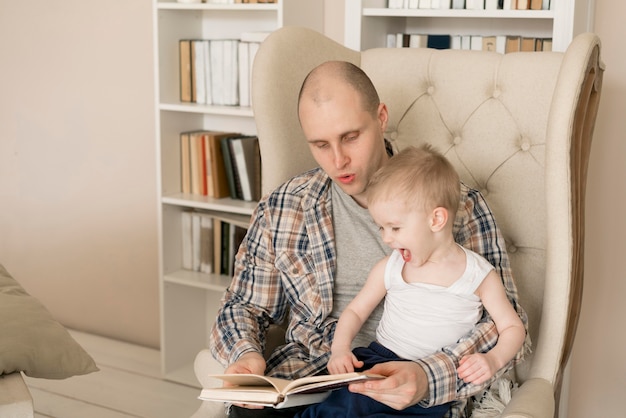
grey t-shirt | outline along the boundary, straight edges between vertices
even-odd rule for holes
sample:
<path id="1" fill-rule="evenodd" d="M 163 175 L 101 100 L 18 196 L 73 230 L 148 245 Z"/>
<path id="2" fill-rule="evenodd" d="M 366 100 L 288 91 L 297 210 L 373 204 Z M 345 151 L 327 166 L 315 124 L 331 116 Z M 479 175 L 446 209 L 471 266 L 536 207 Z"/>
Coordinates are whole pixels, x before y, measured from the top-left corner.
<path id="1" fill-rule="evenodd" d="M 337 258 L 336 274 L 333 293 L 333 309 L 330 317 L 338 318 L 347 305 L 361 289 L 374 265 L 385 256 L 391 253 L 391 249 L 383 242 L 378 228 L 371 218 L 367 209 L 361 207 L 348 195 L 343 192 L 334 182 L 332 188 L 332 206 Z M 366 322 L 353 342 L 353 347 L 360 346 L 366 346 L 375 339 L 375 331 L 381 317 L 383 304 L 381 303 Z"/>

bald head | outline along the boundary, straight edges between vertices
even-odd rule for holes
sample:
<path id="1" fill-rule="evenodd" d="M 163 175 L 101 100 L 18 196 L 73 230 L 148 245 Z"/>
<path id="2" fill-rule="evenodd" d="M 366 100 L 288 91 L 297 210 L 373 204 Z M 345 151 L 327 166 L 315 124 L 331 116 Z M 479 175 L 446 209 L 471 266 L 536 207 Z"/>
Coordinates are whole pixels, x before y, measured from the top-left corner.
<path id="1" fill-rule="evenodd" d="M 365 74 L 361 68 L 351 63 L 343 61 L 327 61 L 314 68 L 307 76 L 304 81 L 301 88 L 298 99 L 298 108 L 303 98 L 318 104 L 331 100 L 336 92 L 334 87 L 338 84 L 348 86 L 356 91 L 360 97 L 362 109 L 376 116 L 380 102 L 378 94 L 369 77 Z"/>

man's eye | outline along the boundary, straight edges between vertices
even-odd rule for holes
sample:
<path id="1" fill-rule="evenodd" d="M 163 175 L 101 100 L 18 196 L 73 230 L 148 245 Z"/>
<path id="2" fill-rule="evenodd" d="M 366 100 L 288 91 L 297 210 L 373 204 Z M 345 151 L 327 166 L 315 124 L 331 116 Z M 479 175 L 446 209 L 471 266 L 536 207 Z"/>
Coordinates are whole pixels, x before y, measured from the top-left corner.
<path id="1" fill-rule="evenodd" d="M 393 227 L 390 229 L 394 232 L 398 232 L 400 228 L 398 227 Z"/>

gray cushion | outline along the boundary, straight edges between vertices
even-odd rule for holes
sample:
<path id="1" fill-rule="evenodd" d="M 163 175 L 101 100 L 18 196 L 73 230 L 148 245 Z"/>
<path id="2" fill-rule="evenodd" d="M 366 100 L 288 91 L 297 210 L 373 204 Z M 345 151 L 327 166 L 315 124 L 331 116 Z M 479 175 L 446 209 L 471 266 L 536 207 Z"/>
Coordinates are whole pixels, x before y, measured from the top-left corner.
<path id="1" fill-rule="evenodd" d="M 82 375 L 99 370 L 91 356 L 77 343 L 63 326 L 53 318 L 51 314 L 40 301 L 26 292 L 16 280 L 12 278 L 4 267 L 0 264 L 0 375 L 22 371 L 30 377 L 54 379 L 62 379 L 76 375 Z"/>

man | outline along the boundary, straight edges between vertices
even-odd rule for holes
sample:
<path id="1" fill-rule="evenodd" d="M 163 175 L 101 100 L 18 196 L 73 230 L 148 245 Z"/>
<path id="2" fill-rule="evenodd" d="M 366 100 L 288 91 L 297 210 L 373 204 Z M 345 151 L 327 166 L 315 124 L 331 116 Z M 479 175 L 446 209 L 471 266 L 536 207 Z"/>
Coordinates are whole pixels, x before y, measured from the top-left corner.
<path id="1" fill-rule="evenodd" d="M 327 62 L 317 67 L 307 76 L 300 91 L 298 113 L 304 134 L 319 168 L 292 178 L 260 201 L 237 257 L 234 278 L 226 293 L 212 332 L 211 348 L 214 356 L 226 366 L 228 373 L 254 373 L 293 378 L 325 372 L 336 322 L 343 309 L 360 289 L 373 265 L 389 252 L 367 210 L 367 185 L 372 174 L 387 161 L 392 151 L 384 136 L 388 121 L 388 113 L 370 80 L 357 66 L 344 62 Z M 390 362 L 377 365 L 370 371 L 387 376 L 384 380 L 351 385 L 350 390 L 369 396 L 396 409 L 401 409 L 419 402 L 426 407 L 465 398 L 481 391 L 484 387 L 463 383 L 456 373 L 458 361 L 466 353 L 489 350 L 497 342 L 497 331 L 492 321 L 486 316 L 461 342 L 416 362 Z M 512 277 L 503 239 L 485 202 L 479 193 L 462 185 L 462 196 L 454 227 L 455 241 L 486 257 L 502 278 L 509 298 L 526 326 L 527 319 L 517 300 L 517 293 Z M 266 330 L 273 323 L 281 323 L 288 314 L 286 344 L 274 350 L 266 362 L 263 356 Z M 231 408 L 230 417 L 293 416 L 297 411 L 257 410 L 244 405 Z M 354 344 L 362 346 L 374 339 L 375 328 L 380 316 L 380 307 L 364 325 Z M 452 407 L 451 416 L 460 416 L 464 401 L 459 401 Z M 519 361 L 523 355 L 522 349 L 513 361 Z"/>

